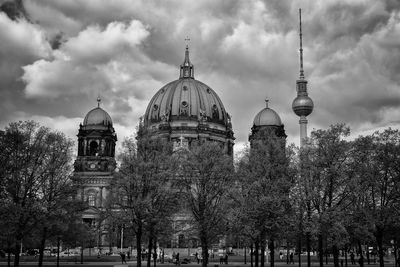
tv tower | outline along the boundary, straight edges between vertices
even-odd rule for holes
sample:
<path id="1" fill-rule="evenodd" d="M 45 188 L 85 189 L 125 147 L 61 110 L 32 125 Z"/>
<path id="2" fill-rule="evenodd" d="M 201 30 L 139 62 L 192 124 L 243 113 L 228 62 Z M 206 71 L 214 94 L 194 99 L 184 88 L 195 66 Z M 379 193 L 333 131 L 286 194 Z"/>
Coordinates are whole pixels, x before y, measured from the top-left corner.
<path id="1" fill-rule="evenodd" d="M 308 124 L 307 116 L 311 114 L 313 110 L 314 105 L 312 99 L 308 96 L 307 89 L 307 80 L 305 79 L 303 67 L 303 59 L 302 36 L 301 11 L 299 8 L 299 27 L 300 47 L 299 52 L 300 50 L 300 74 L 299 78 L 296 82 L 296 86 L 297 96 L 294 100 L 292 104 L 292 108 L 295 114 L 300 117 L 299 123 L 300 127 L 300 145 L 302 148 L 307 137 L 307 122 Z"/>

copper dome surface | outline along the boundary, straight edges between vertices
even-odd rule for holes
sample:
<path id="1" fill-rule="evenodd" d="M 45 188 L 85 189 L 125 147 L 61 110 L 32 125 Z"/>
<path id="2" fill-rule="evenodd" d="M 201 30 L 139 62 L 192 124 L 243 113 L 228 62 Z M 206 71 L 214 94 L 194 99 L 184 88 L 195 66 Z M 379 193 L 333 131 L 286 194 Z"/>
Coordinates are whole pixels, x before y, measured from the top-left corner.
<path id="1" fill-rule="evenodd" d="M 255 117 L 253 123 L 256 126 L 281 126 L 282 124 L 282 122 L 278 114 L 272 109 L 268 107 L 266 107 L 260 111 Z"/>
<path id="2" fill-rule="evenodd" d="M 159 90 L 150 101 L 145 114 L 144 120 L 147 125 L 161 121 L 170 122 L 176 120 L 199 120 L 212 121 L 221 124 L 226 125 L 228 121 L 228 117 L 222 102 L 214 90 L 205 84 L 193 78 L 187 77 L 170 82 Z"/>
<path id="3" fill-rule="evenodd" d="M 97 107 L 88 112 L 84 119 L 83 126 L 99 125 L 108 126 L 112 126 L 112 120 L 110 116 L 106 111 L 99 107 Z"/>

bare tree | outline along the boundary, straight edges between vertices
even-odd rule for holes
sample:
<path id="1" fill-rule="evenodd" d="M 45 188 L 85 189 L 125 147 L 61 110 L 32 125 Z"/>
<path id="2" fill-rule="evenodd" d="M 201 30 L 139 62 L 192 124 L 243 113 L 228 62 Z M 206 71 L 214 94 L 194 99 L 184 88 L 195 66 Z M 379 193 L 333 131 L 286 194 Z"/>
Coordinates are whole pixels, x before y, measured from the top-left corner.
<path id="1" fill-rule="evenodd" d="M 344 139 L 350 134 L 350 129 L 343 124 L 332 125 L 328 130 L 316 130 L 312 132 L 309 141 L 302 152 L 301 165 L 302 176 L 300 186 L 305 189 L 307 194 L 306 203 L 311 200 L 312 206 L 312 211 L 315 215 L 315 225 L 317 228 L 319 254 L 321 267 L 323 266 L 323 243 L 325 238 L 326 246 L 331 245 L 335 267 L 339 267 L 339 249 L 346 241 L 348 234 L 345 227 L 344 214 L 348 209 L 351 190 L 350 191 L 351 173 L 349 167 L 351 161 L 350 154 L 351 147 L 349 142 Z"/>
<path id="2" fill-rule="evenodd" d="M 41 229 L 41 240 L 39 248 L 39 261 L 38 266 L 42 266 L 43 262 L 43 254 L 45 247 L 46 240 L 55 236 L 59 239 L 67 229 L 67 226 L 79 218 L 80 211 L 83 211 L 84 205 L 80 201 L 75 199 L 76 189 L 71 180 L 72 166 L 72 150 L 73 142 L 65 137 L 62 133 L 56 132 L 50 132 L 47 137 L 44 144 L 49 148 L 46 154 L 46 158 L 48 169 L 39 179 L 40 186 L 37 192 L 38 200 L 40 204 L 40 210 L 39 219 L 37 227 Z"/>
<path id="3" fill-rule="evenodd" d="M 49 128 L 41 127 L 36 123 L 32 121 L 11 123 L 1 136 L 0 143 L 1 148 L 0 157 L 2 159 L 1 176 L 2 183 L 0 195 L 0 215 L 4 220 L 9 228 L 1 232 L 14 235 L 14 253 L 15 255 L 14 266 L 19 266 L 19 259 L 21 244 L 22 240 L 45 218 L 44 205 L 51 204 L 49 202 L 45 203 L 44 199 L 48 196 L 49 183 L 55 183 L 57 177 L 63 180 L 68 180 L 69 160 L 71 151 L 71 142 L 59 133 L 51 132 Z M 57 205 L 58 200 L 50 202 L 54 205 Z M 58 176 L 57 172 L 63 175 Z M 61 191 L 57 194 L 64 194 Z"/>
<path id="4" fill-rule="evenodd" d="M 162 227 L 160 225 L 169 221 L 169 219 L 175 211 L 176 199 L 176 194 L 171 188 L 171 179 L 173 176 L 173 169 L 172 146 L 167 142 L 159 138 L 154 138 L 144 135 L 135 142 L 133 138 L 125 140 L 123 144 L 124 151 L 121 155 L 121 166 L 115 180 L 113 197 L 109 200 L 115 205 L 111 207 L 111 212 L 116 213 L 122 223 L 127 227 L 131 227 L 136 235 L 137 258 L 138 266 L 141 267 L 142 249 L 143 238 L 147 232 L 149 239 L 149 258 L 151 254 L 154 239 Z M 150 257 L 147 264 L 150 266 Z"/>
<path id="5" fill-rule="evenodd" d="M 355 177 L 353 185 L 353 217 L 364 218 L 364 220 L 358 220 L 358 224 L 353 226 L 357 231 L 367 236 L 368 232 L 372 234 L 375 240 L 378 249 L 379 261 L 381 267 L 385 266 L 383 258 L 384 254 L 383 247 L 385 234 L 393 228 L 399 220 L 400 194 L 400 132 L 389 128 L 382 132 L 375 132 L 373 135 L 361 137 L 354 141 L 354 150 L 353 148 Z"/>
<path id="6" fill-rule="evenodd" d="M 233 179 L 233 168 L 232 157 L 226 154 L 220 144 L 216 142 L 206 142 L 198 145 L 192 144 L 191 150 L 187 152 L 181 160 L 181 171 L 178 179 L 183 188 L 183 196 L 187 204 L 187 206 L 193 218 L 193 226 L 200 240 L 202 249 L 203 266 L 207 266 L 208 260 L 208 250 L 213 241 L 218 240 L 226 231 L 226 223 L 225 216 L 227 213 L 226 205 L 230 190 L 234 184 Z"/>
<path id="7" fill-rule="evenodd" d="M 261 267 L 264 267 L 265 261 L 265 253 L 266 241 L 268 237 L 271 257 L 271 267 L 274 267 L 274 256 L 275 242 L 282 237 L 285 226 L 289 220 L 291 212 L 289 197 L 290 190 L 293 185 L 293 172 L 290 171 L 290 161 L 293 154 L 291 148 L 286 151 L 285 144 L 285 139 L 276 135 L 274 130 L 267 129 L 259 131 L 256 137 L 252 140 L 251 147 L 246 156 L 240 164 L 238 173 L 240 178 L 241 194 L 243 199 L 240 204 L 239 220 L 246 224 L 245 229 L 251 229 L 250 234 L 255 242 L 257 253 L 260 246 L 261 252 Z M 258 260 L 256 256 L 256 266 L 258 266 Z"/>

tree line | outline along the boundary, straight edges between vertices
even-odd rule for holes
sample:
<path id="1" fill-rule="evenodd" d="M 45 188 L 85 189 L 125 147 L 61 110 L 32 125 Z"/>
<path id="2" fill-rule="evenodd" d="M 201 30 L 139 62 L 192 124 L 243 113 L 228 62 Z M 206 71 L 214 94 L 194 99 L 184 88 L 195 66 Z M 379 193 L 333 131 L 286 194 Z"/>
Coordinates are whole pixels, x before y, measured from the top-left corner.
<path id="1" fill-rule="evenodd" d="M 335 267 L 340 267 L 340 251 L 347 257 L 351 250 L 360 253 L 360 266 L 370 259 L 369 250 L 362 254 L 365 245 L 377 247 L 380 267 L 384 266 L 385 247 L 394 246 L 397 264 L 397 242 L 399 233 L 400 177 L 400 134 L 398 130 L 389 129 L 349 140 L 350 129 L 346 125 L 338 124 L 323 130 L 314 130 L 303 147 L 297 148 L 274 134 L 274 130 L 261 130 L 240 158 L 234 162 L 218 142 L 192 142 L 189 149 L 150 135 L 139 127 L 136 138 L 125 139 L 118 159 L 120 164 L 113 181 L 111 194 L 103 217 L 118 222 L 136 241 L 138 267 L 142 264 L 142 248 L 147 247 L 147 267 L 151 265 L 152 254 L 156 254 L 157 246 L 170 241 L 178 226 L 188 236 L 194 236 L 201 243 L 203 266 L 207 266 L 210 247 L 222 239 L 227 243 L 238 242 L 252 250 L 251 265 L 264 267 L 266 263 L 265 256 L 269 252 L 271 267 L 275 261 L 275 252 L 279 247 L 296 248 L 301 262 L 301 251 L 307 251 L 307 265 L 311 265 L 311 251 L 318 251 L 319 266 L 324 267 L 324 258 L 328 253 L 333 255 Z M 42 249 L 46 240 L 53 238 L 80 245 L 83 237 L 75 229 L 90 232 L 79 220 L 81 212 L 88 206 L 76 199 L 77 187 L 71 182 L 72 142 L 60 133 L 39 126 L 33 122 L 11 123 L 0 135 L 0 155 L 2 163 L 0 167 L 0 210 L 2 231 L 0 235 L 3 248 L 14 249 L 15 259 L 14 265 L 18 266 L 18 258 L 21 241 L 31 239 L 39 240 Z"/>
<path id="2" fill-rule="evenodd" d="M 70 179 L 72 172 L 72 160 L 73 142 L 67 138 L 63 133 L 44 127 L 33 121 L 20 121 L 9 124 L 0 134 L 0 237 L 1 247 L 8 255 L 8 266 L 10 266 L 11 254 L 14 254 L 14 266 L 19 266 L 20 258 L 21 244 L 39 249 L 38 267 L 43 265 L 43 257 L 46 241 L 53 240 L 54 244 L 62 239 L 66 245 L 75 246 L 87 232 L 85 225 L 81 224 L 80 213 L 86 206 L 75 198 L 77 189 Z"/>

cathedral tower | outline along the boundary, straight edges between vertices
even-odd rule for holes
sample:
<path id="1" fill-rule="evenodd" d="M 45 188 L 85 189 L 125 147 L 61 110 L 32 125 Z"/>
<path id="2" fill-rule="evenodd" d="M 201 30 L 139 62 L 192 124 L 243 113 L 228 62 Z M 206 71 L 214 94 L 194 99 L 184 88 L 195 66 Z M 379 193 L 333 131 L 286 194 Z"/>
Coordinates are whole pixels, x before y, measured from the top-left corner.
<path id="1" fill-rule="evenodd" d="M 88 204 L 89 208 L 83 213 L 83 220 L 87 223 L 93 226 L 100 222 L 99 215 L 101 211 L 105 208 L 105 200 L 110 190 L 109 186 L 116 166 L 115 155 L 115 145 L 117 138 L 111 118 L 107 112 L 100 107 L 101 98 L 97 98 L 98 106 L 87 113 L 82 124 L 79 125 L 78 140 L 78 154 L 74 164 L 74 172 L 73 179 L 79 188 L 78 197 Z"/>

